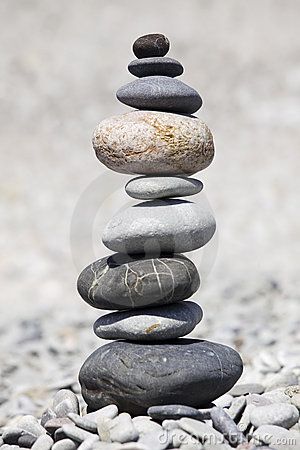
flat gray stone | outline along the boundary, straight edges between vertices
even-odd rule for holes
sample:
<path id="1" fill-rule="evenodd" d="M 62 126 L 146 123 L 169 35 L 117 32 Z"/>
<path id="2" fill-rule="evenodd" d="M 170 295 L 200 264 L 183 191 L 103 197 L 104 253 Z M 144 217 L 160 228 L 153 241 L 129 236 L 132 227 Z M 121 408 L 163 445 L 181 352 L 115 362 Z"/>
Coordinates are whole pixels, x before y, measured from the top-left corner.
<path id="1" fill-rule="evenodd" d="M 53 439 L 47 434 L 45 435 L 40 435 L 35 442 L 32 447 L 32 450 L 50 450 L 52 446 L 54 443 Z"/>
<path id="2" fill-rule="evenodd" d="M 253 434 L 253 441 L 259 445 L 262 444 L 270 445 L 270 448 L 277 450 L 295 450 L 299 448 L 300 442 L 300 433 L 293 431 L 289 431 L 286 429 L 279 426 L 273 425 L 262 425 L 255 430 Z"/>
<path id="3" fill-rule="evenodd" d="M 109 426 L 110 434 L 110 438 L 112 442 L 117 442 L 121 443 L 132 442 L 137 441 L 139 437 L 139 434 L 129 414 L 124 412 L 111 421 L 111 423 Z"/>
<path id="4" fill-rule="evenodd" d="M 203 316 L 203 312 L 199 305 L 193 302 L 184 301 L 170 305 L 151 308 L 145 308 L 141 310 L 134 310 L 123 312 L 116 312 L 101 316 L 94 324 L 94 332 L 98 337 L 111 340 L 118 339 L 124 339 L 141 341 L 166 340 L 184 336 L 191 332 L 201 320 Z"/>
<path id="5" fill-rule="evenodd" d="M 98 410 L 91 413 L 86 414 L 84 417 L 90 421 L 95 421 L 97 424 L 97 420 L 101 417 L 105 417 L 109 419 L 114 419 L 118 414 L 118 408 L 116 405 L 112 404 L 99 409 Z"/>
<path id="6" fill-rule="evenodd" d="M 196 292 L 200 284 L 199 274 L 194 264 L 187 258 L 180 254 L 164 256 L 157 258 L 134 256 L 128 256 L 121 254 L 115 254 L 96 261 L 84 269 L 79 276 L 77 284 L 78 292 L 87 303 L 96 308 L 110 310 L 122 310 L 169 304 L 188 298 Z"/>
<path id="7" fill-rule="evenodd" d="M 137 58 L 144 58 L 148 57 L 157 56 L 163 57 L 169 50 L 170 44 L 168 39 L 165 35 L 158 33 L 153 33 L 141 36 L 134 41 L 132 49 L 133 49 L 133 52 Z"/>
<path id="8" fill-rule="evenodd" d="M 71 425 L 67 424 L 62 426 L 62 429 L 65 435 L 72 440 L 80 443 L 89 438 L 93 438 L 93 434 L 78 427 L 73 424 Z"/>
<path id="9" fill-rule="evenodd" d="M 85 430 L 93 433 L 97 433 L 97 426 L 96 422 L 92 421 L 85 417 L 82 417 L 77 414 L 71 413 L 69 413 L 68 416 L 69 419 L 77 426 Z"/>
<path id="10" fill-rule="evenodd" d="M 134 111 L 129 113 L 111 117 L 104 120 L 95 129 L 93 139 L 93 145 L 97 158 L 110 169 L 120 173 L 150 175 L 191 175 L 209 166 L 214 156 L 214 144 L 212 134 L 207 126 L 198 118 L 179 114 L 151 111 Z"/>
<path id="11" fill-rule="evenodd" d="M 261 394 L 265 391 L 264 386 L 258 383 L 246 383 L 242 384 L 237 384 L 230 390 L 229 394 L 233 396 L 234 397 L 242 396 L 244 395 L 253 393 L 257 394 Z"/>
<path id="12" fill-rule="evenodd" d="M 242 361 L 237 352 L 226 346 L 206 341 L 182 338 L 162 343 L 143 344 L 125 341 L 115 341 L 101 347 L 92 354 L 82 366 L 79 376 L 83 396 L 91 411 L 96 410 L 107 404 L 114 403 L 119 407 L 120 411 L 126 411 L 133 415 L 145 414 L 148 408 L 154 405 L 181 404 L 199 408 L 208 404 L 231 388 L 242 374 Z"/>
<path id="13" fill-rule="evenodd" d="M 179 427 L 196 438 L 202 442 L 209 441 L 213 441 L 214 444 L 219 444 L 224 442 L 224 436 L 218 431 L 209 425 L 191 418 L 183 418 L 178 421 Z"/>
<path id="14" fill-rule="evenodd" d="M 232 402 L 228 410 L 227 411 L 228 415 L 234 420 L 238 420 L 241 416 L 246 406 L 246 397 L 242 396 L 235 398 Z"/>
<path id="15" fill-rule="evenodd" d="M 229 394 L 227 393 L 222 396 L 218 398 L 213 402 L 215 406 L 216 406 L 224 408 L 228 408 L 231 406 L 233 399 L 233 397 Z"/>
<path id="16" fill-rule="evenodd" d="M 79 414 L 79 402 L 77 397 L 71 390 L 65 389 L 61 389 L 54 395 L 53 400 L 53 410 L 57 417 L 61 418 L 66 417 L 68 413 L 74 413 Z"/>
<path id="17" fill-rule="evenodd" d="M 128 65 L 128 69 L 130 73 L 137 77 L 154 76 L 158 75 L 172 77 L 176 77 L 181 75 L 184 70 L 182 64 L 178 61 L 174 59 L 170 58 L 162 57 L 148 57 L 150 58 L 145 58 L 134 60 Z"/>
<path id="18" fill-rule="evenodd" d="M 251 411 L 250 416 L 250 420 L 252 424 L 256 427 L 263 425 L 276 425 L 285 428 L 290 428 L 298 422 L 299 418 L 299 412 L 297 408 L 293 405 L 285 403 L 277 403 L 279 404 L 274 404 L 257 407 Z"/>
<path id="19" fill-rule="evenodd" d="M 56 441 L 52 447 L 52 450 L 75 450 L 78 446 L 78 444 L 77 444 L 70 439 L 66 438 L 66 439 L 59 440 L 57 443 Z"/>
<path id="20" fill-rule="evenodd" d="M 208 206 L 203 202 L 192 203 L 184 200 L 170 199 L 143 202 L 128 208 L 118 213 L 110 220 L 105 229 L 103 235 L 102 240 L 105 246 L 111 250 L 122 253 L 129 254 L 143 254 L 160 255 L 164 253 L 175 253 L 188 252 L 199 248 L 205 245 L 211 239 L 215 232 L 216 228 L 215 220 Z"/>
<path id="21" fill-rule="evenodd" d="M 223 435 L 230 444 L 231 446 L 235 447 L 240 444 L 247 441 L 246 437 L 244 435 L 238 428 L 236 424 L 232 418 L 228 415 L 226 411 L 218 407 L 214 407 L 211 411 L 211 418 L 213 425 L 214 429 L 218 431 L 223 434 Z"/>
<path id="22" fill-rule="evenodd" d="M 161 421 L 167 419 L 179 419 L 183 417 L 188 417 L 193 418 L 197 420 L 204 420 L 210 418 L 210 410 L 204 412 L 204 413 L 197 409 L 183 405 L 163 405 L 161 406 L 153 406 L 148 409 L 148 414 L 154 419 Z"/>
<path id="23" fill-rule="evenodd" d="M 203 188 L 202 182 L 196 179 L 178 176 L 176 177 L 162 177 L 164 176 L 156 177 L 145 176 L 141 177 L 138 177 L 131 180 L 126 184 L 125 189 L 126 193 L 133 198 L 144 200 L 175 197 L 182 197 L 194 195 L 200 192 Z"/>
<path id="24" fill-rule="evenodd" d="M 196 90 L 179 80 L 165 76 L 147 76 L 133 81 L 119 88 L 116 94 L 118 100 L 123 103 L 134 108 L 142 110 L 148 110 L 189 114 L 193 114 L 201 108 L 202 104 L 202 99 Z"/>

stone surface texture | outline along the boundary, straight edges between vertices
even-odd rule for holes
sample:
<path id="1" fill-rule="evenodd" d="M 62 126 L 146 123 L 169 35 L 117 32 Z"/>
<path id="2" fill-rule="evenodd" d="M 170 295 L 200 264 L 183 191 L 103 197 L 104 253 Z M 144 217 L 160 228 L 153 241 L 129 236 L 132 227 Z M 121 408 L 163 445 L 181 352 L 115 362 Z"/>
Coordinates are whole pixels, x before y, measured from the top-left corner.
<path id="1" fill-rule="evenodd" d="M 129 113 L 111 117 L 103 120 L 96 128 L 93 138 L 93 145 L 97 158 L 111 170 L 123 173 L 149 175 L 191 175 L 209 166 L 214 156 L 214 148 L 213 137 L 208 127 L 199 118 L 183 115 L 152 111 L 134 111 Z"/>
<path id="2" fill-rule="evenodd" d="M 139 256 L 133 257 L 120 254 L 115 254 L 96 261 L 85 268 L 78 278 L 77 287 L 80 294 L 87 303 L 96 308 L 107 310 L 141 308 L 153 305 L 161 305 L 175 302 L 186 299 L 196 292 L 200 284 L 199 274 L 193 262 L 181 254 L 161 256 L 159 259 Z"/>

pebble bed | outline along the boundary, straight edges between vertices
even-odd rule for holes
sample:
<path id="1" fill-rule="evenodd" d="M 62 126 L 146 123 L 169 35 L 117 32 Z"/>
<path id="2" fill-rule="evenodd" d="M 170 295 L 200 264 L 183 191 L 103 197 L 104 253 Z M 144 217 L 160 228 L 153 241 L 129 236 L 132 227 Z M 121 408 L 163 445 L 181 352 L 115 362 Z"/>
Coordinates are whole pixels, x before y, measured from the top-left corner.
<path id="1" fill-rule="evenodd" d="M 38 449 L 55 448 L 90 448 L 159 449 L 168 448 L 199 449 L 218 449 L 235 448 L 248 450 L 257 447 L 262 448 L 295 450 L 299 449 L 300 429 L 299 419 L 300 399 L 300 340 L 298 312 L 299 300 L 296 295 L 286 295 L 274 281 L 262 282 L 257 289 L 241 285 L 229 286 L 223 292 L 219 303 L 209 297 L 209 292 L 206 293 L 206 302 L 211 305 L 202 323 L 193 331 L 193 336 L 219 340 L 238 349 L 245 364 L 244 374 L 233 390 L 204 409 L 198 411 L 192 408 L 149 412 L 153 418 L 132 418 L 124 413 L 117 416 L 117 409 L 113 406 L 85 416 L 85 405 L 81 397 L 76 375 L 83 358 L 100 343 L 90 332 L 92 313 L 86 310 L 83 316 L 80 305 L 71 312 L 61 310 L 59 316 L 52 311 L 39 310 L 32 319 L 16 322 L 13 327 L 1 327 L 1 399 L 0 412 L 2 445 L 13 450 L 22 447 Z M 166 436 L 171 442 L 157 442 L 159 435 Z M 59 406 L 53 406 L 53 399 L 60 399 Z M 46 418 L 55 422 L 46 426 Z M 225 303 L 230 295 L 230 309 Z M 84 423 L 80 418 L 86 417 Z"/>

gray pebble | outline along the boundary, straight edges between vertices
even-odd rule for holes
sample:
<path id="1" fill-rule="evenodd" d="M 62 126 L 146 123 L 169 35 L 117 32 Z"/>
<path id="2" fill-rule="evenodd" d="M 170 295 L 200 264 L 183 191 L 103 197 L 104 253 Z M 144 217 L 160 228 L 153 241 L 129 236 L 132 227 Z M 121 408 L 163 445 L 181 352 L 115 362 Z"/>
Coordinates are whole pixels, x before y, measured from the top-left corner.
<path id="1" fill-rule="evenodd" d="M 164 176 L 156 177 L 144 176 L 142 177 L 138 177 L 131 180 L 126 184 L 125 189 L 126 193 L 133 198 L 144 200 L 175 197 L 182 197 L 194 195 L 200 192 L 203 188 L 202 182 L 196 179 L 177 176 L 170 177 Z"/>
<path id="2" fill-rule="evenodd" d="M 81 450 L 92 450 L 94 447 L 96 443 L 100 442 L 98 434 L 93 436 L 85 440 L 79 445 L 78 449 Z"/>
<path id="3" fill-rule="evenodd" d="M 196 303 L 187 301 L 164 306 L 146 308 L 139 311 L 132 310 L 124 312 L 116 312 L 101 316 L 94 324 L 94 332 L 98 337 L 111 340 L 118 339 L 125 339 L 137 341 L 148 341 L 173 339 L 184 336 L 191 332 L 201 320 L 203 316 L 202 309 Z"/>
<path id="4" fill-rule="evenodd" d="M 265 384 L 266 390 L 266 392 L 272 390 L 283 387 L 287 387 L 289 386 L 298 384 L 298 380 L 297 376 L 292 372 L 294 371 L 289 370 L 287 371 L 283 370 L 280 372 L 270 376 Z"/>
<path id="5" fill-rule="evenodd" d="M 89 413 L 84 416 L 85 418 L 91 421 L 96 422 L 99 417 L 106 417 L 111 419 L 115 418 L 118 414 L 118 408 L 116 405 L 112 404 L 99 409 L 95 412 Z"/>
<path id="6" fill-rule="evenodd" d="M 166 36 L 160 33 L 152 33 L 141 36 L 134 41 L 132 49 L 134 54 L 138 58 L 143 58 L 157 56 L 162 57 L 166 55 L 169 50 L 170 46 L 170 42 Z"/>
<path id="7" fill-rule="evenodd" d="M 238 423 L 238 429 L 245 434 L 251 423 L 250 419 L 250 415 L 253 409 L 254 410 L 256 408 L 254 405 L 250 404 L 248 405 L 247 405 L 243 413 L 241 418 Z"/>
<path id="8" fill-rule="evenodd" d="M 112 424 L 112 419 L 109 418 L 104 416 L 98 416 L 97 421 L 97 431 L 101 441 L 109 443 L 110 442 L 111 442 L 110 430 L 111 422 Z"/>
<path id="9" fill-rule="evenodd" d="M 66 436 L 73 440 L 81 443 L 82 442 L 87 439 L 92 437 L 94 435 L 93 434 L 89 432 L 75 426 L 76 425 L 71 425 L 67 424 L 69 425 L 63 425 L 62 429 Z"/>
<path id="10" fill-rule="evenodd" d="M 62 439 L 57 442 L 56 441 L 52 447 L 52 450 L 73 450 L 77 449 L 78 445 L 78 444 L 73 442 L 73 440 L 69 439 Z"/>
<path id="11" fill-rule="evenodd" d="M 53 398 L 53 409 L 57 416 L 60 417 L 66 417 L 68 413 L 74 413 L 79 414 L 79 402 L 77 396 L 71 391 L 66 389 L 62 389 L 56 393 Z"/>
<path id="12" fill-rule="evenodd" d="M 63 418 L 56 418 L 48 420 L 44 426 L 48 433 L 53 434 L 54 434 L 57 429 L 62 428 L 62 426 L 68 424 L 72 424 L 72 422 L 69 418 L 65 417 Z"/>
<path id="13" fill-rule="evenodd" d="M 69 413 L 68 416 L 69 419 L 77 426 L 85 430 L 93 433 L 97 433 L 97 425 L 95 421 L 92 421 L 85 417 L 81 417 L 80 415 L 72 413 Z"/>
<path id="14" fill-rule="evenodd" d="M 36 441 L 37 440 L 37 436 L 32 434 L 33 433 L 25 432 L 24 434 L 20 436 L 18 440 L 18 444 L 20 447 L 31 448 Z M 43 436 L 42 434 L 41 436 Z"/>
<path id="15" fill-rule="evenodd" d="M 147 412 L 152 418 L 157 420 L 174 419 L 174 420 L 179 419 L 183 417 L 188 417 L 193 418 L 197 420 L 203 420 L 207 418 L 207 412 L 203 413 L 199 410 L 195 408 L 190 407 L 183 405 L 164 405 L 162 406 L 153 406 L 149 408 Z"/>
<path id="16" fill-rule="evenodd" d="M 156 306 L 176 302 L 187 298 L 197 291 L 200 284 L 200 280 L 198 272 L 192 261 L 180 254 L 165 256 L 158 258 L 135 256 L 137 257 L 115 254 L 96 261 L 85 268 L 79 276 L 77 284 L 78 292 L 87 303 L 96 308 L 112 310 L 132 310 L 132 308 L 143 308 L 151 305 Z"/>
<path id="17" fill-rule="evenodd" d="M 202 107 L 202 99 L 196 90 L 179 80 L 164 76 L 149 76 L 131 82 L 119 88 L 116 94 L 118 100 L 123 103 L 136 109 L 145 110 L 160 111 L 176 113 L 193 114 Z"/>
<path id="18" fill-rule="evenodd" d="M 144 416 L 137 416 L 132 419 L 133 421 L 134 426 L 138 432 L 140 436 L 144 434 L 153 433 L 151 432 L 156 432 L 158 433 L 162 431 L 162 426 L 155 422 L 150 419 L 150 417 Z"/>
<path id="19" fill-rule="evenodd" d="M 245 396 L 241 396 L 236 398 L 232 401 L 232 403 L 227 412 L 229 416 L 230 417 L 234 420 L 236 421 L 240 419 L 241 415 L 244 410 L 246 406 L 246 398 Z"/>
<path id="20" fill-rule="evenodd" d="M 18 427 L 36 436 L 37 437 L 41 435 L 46 433 L 46 430 L 41 426 L 39 422 L 35 417 L 30 415 L 26 415 L 21 418 L 18 422 Z"/>
<path id="21" fill-rule="evenodd" d="M 258 407 L 260 406 L 264 406 L 272 403 L 268 398 L 258 394 L 250 394 L 246 396 L 247 404 L 251 404 Z M 243 397 L 238 397 L 241 398 Z"/>
<path id="22" fill-rule="evenodd" d="M 223 409 L 218 407 L 214 407 L 211 411 L 211 419 L 214 427 L 217 431 L 221 432 L 226 439 L 230 444 L 231 446 L 235 447 L 241 443 L 246 442 L 246 438 L 243 434 L 238 428 L 234 421 Z"/>
<path id="23" fill-rule="evenodd" d="M 228 393 L 234 397 L 236 397 L 253 393 L 258 394 L 262 394 L 265 390 L 263 385 L 256 383 L 251 383 L 245 384 L 247 383 L 243 384 L 236 384 Z"/>
<path id="24" fill-rule="evenodd" d="M 47 434 L 45 435 L 43 435 L 39 436 L 35 442 L 32 447 L 32 450 L 50 450 L 52 446 L 54 443 L 53 439 Z"/>
<path id="25" fill-rule="evenodd" d="M 2 435 L 2 439 L 5 444 L 13 445 L 18 443 L 18 441 L 19 437 L 23 435 L 26 432 L 21 428 L 13 427 L 9 427 L 4 431 Z"/>
<path id="26" fill-rule="evenodd" d="M 53 410 L 51 408 L 47 408 L 42 415 L 40 424 L 44 427 L 45 424 L 48 420 L 53 419 L 57 417 Z"/>
<path id="27" fill-rule="evenodd" d="M 165 450 L 169 445 L 171 441 L 171 437 L 167 431 L 163 430 L 159 432 L 153 432 L 145 434 L 140 437 L 137 444 L 144 445 L 150 449 L 154 448 L 156 450 Z"/>
<path id="28" fill-rule="evenodd" d="M 275 389 L 264 393 L 261 397 L 265 400 L 266 400 L 270 403 L 290 403 L 291 399 L 290 398 L 286 393 L 285 395 L 285 388 L 278 388 L 280 389 Z"/>
<path id="29" fill-rule="evenodd" d="M 284 428 L 290 428 L 298 422 L 299 418 L 299 412 L 297 408 L 293 405 L 282 403 L 278 404 L 274 404 L 263 406 L 257 407 L 251 411 L 250 416 L 250 420 L 252 424 L 256 427 L 263 425 L 275 425 L 280 426 Z"/>
<path id="30" fill-rule="evenodd" d="M 141 78 L 141 77 L 150 76 L 162 75 L 163 76 L 176 77 L 181 75 L 184 70 L 182 64 L 178 61 L 174 59 L 170 58 L 162 57 L 150 57 L 148 58 L 138 59 L 131 61 L 128 67 L 129 72 L 135 76 Z"/>
<path id="31" fill-rule="evenodd" d="M 271 448 L 275 450 L 296 450 L 300 445 L 300 433 L 293 431 L 289 431 L 284 428 L 274 425 L 263 425 L 257 428 L 253 434 L 253 441 L 259 445 L 262 444 L 270 445 Z"/>
<path id="32" fill-rule="evenodd" d="M 198 439 L 202 442 L 209 441 L 216 443 L 220 443 L 224 442 L 224 438 L 222 434 L 208 425 L 202 422 L 189 418 L 183 418 L 178 421 L 179 426 L 185 431 Z"/>
<path id="33" fill-rule="evenodd" d="M 211 239 L 215 232 L 216 226 L 215 220 L 209 208 L 199 203 L 194 203 L 184 200 L 166 199 L 143 202 L 127 208 L 116 214 L 109 222 L 104 230 L 102 240 L 105 246 L 111 250 L 127 254 L 153 254 L 160 255 L 163 253 L 178 253 L 191 251 L 203 246 Z"/>
<path id="34" fill-rule="evenodd" d="M 223 408 L 229 408 L 231 405 L 233 400 L 233 396 L 227 393 L 225 393 L 225 394 L 218 398 L 213 401 L 214 405 Z"/>
<path id="35" fill-rule="evenodd" d="M 127 413 L 122 413 L 114 419 L 113 419 L 109 427 L 110 429 L 110 437 L 112 442 L 127 443 L 125 442 L 136 441 L 139 437 L 138 432 L 134 425 L 130 415 Z"/>

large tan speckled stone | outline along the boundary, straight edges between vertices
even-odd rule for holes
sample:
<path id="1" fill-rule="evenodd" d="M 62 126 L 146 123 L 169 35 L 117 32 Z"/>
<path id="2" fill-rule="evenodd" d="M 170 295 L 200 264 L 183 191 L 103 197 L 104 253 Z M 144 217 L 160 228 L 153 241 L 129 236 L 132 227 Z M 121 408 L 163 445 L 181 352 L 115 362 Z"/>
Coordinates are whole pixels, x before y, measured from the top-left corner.
<path id="1" fill-rule="evenodd" d="M 191 175 L 207 167 L 212 161 L 214 154 L 214 146 L 212 134 L 209 129 L 202 121 L 195 117 L 164 112 L 144 111 L 134 111 L 129 113 L 112 117 L 104 120 L 99 124 L 94 133 L 93 144 L 97 158 L 109 168 L 117 172 L 132 174 L 159 175 Z"/>

